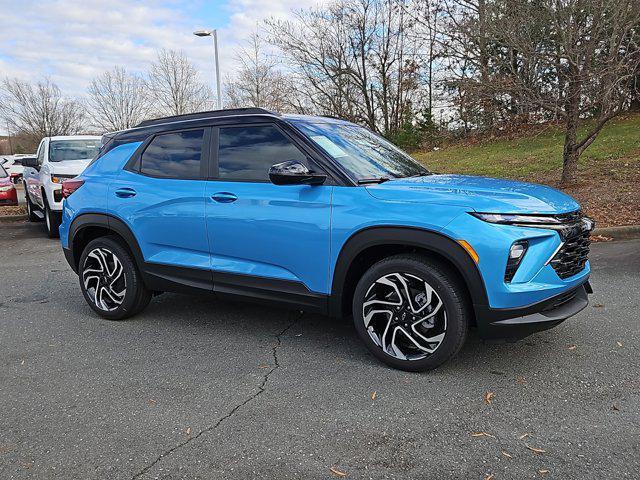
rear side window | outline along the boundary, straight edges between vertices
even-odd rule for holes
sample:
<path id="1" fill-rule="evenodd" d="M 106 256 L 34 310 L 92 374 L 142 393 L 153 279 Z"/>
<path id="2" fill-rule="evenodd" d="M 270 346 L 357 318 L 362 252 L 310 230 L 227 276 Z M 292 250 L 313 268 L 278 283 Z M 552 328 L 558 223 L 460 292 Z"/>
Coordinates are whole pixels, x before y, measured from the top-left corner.
<path id="1" fill-rule="evenodd" d="M 297 160 L 304 164 L 308 163 L 305 155 L 275 126 L 266 125 L 262 126 L 231 127 L 220 128 L 219 133 L 218 167 L 219 171 L 219 177 L 223 179 L 252 181 L 269 181 L 268 173 L 271 165 L 289 160 Z"/>
<path id="2" fill-rule="evenodd" d="M 186 179 L 201 179 L 200 169 L 202 157 L 204 130 L 198 129 L 157 135 L 148 145 L 141 157 L 141 173 L 151 176 L 163 178 Z"/>

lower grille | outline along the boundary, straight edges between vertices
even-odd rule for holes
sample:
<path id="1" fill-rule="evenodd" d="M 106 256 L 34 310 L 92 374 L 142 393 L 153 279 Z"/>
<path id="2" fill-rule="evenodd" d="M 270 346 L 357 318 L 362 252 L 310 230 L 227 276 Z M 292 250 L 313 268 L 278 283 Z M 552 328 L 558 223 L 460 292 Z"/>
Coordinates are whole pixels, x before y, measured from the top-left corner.
<path id="1" fill-rule="evenodd" d="M 565 279 L 577 274 L 585 268 L 589 252 L 590 238 L 590 231 L 584 231 L 584 232 L 566 239 L 563 245 L 553 258 L 550 263 L 556 273 L 561 279 Z"/>

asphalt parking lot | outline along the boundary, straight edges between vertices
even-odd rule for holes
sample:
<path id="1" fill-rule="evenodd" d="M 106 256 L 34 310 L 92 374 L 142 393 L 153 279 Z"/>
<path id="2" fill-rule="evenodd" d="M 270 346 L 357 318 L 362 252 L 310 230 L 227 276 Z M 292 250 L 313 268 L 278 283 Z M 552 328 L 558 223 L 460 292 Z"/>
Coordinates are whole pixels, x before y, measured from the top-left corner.
<path id="1" fill-rule="evenodd" d="M 640 469 L 640 361 L 638 357 L 640 311 L 640 241 L 594 244 L 591 306 L 557 328 L 514 344 L 486 345 L 472 335 L 456 360 L 429 374 L 410 374 L 385 368 L 366 351 L 349 322 L 258 306 L 167 294 L 156 297 L 144 313 L 126 322 L 108 322 L 97 317 L 82 299 L 76 277 L 66 264 L 57 241 L 46 239 L 41 224 L 0 224 L 0 478 L 122 479 L 297 478 L 409 478 L 413 479 L 638 478 Z"/>

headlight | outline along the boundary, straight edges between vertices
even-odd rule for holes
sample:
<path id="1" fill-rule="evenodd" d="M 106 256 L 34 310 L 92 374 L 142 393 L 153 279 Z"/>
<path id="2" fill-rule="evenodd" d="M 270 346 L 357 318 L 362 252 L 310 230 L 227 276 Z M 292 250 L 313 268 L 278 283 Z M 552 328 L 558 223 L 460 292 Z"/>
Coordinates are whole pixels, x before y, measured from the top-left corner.
<path id="1" fill-rule="evenodd" d="M 477 218 L 490 223 L 524 227 L 548 229 L 557 231 L 563 241 L 580 233 L 593 230 L 595 223 L 593 220 L 586 216 L 579 210 L 574 212 L 559 214 L 550 214 L 546 215 L 540 214 L 502 214 L 488 213 L 468 212 L 472 215 Z"/>
<path id="2" fill-rule="evenodd" d="M 73 175 L 69 175 L 51 174 L 51 179 L 52 183 L 61 184 L 66 180 L 69 179 L 76 177 Z"/>
<path id="3" fill-rule="evenodd" d="M 15 188 L 11 185 L 6 185 L 8 186 L 0 186 L 0 192 L 6 192 L 11 190 Z"/>
<path id="4" fill-rule="evenodd" d="M 479 213 L 475 212 L 470 212 L 470 214 L 486 222 L 499 224 L 532 225 L 559 225 L 563 222 L 554 215 L 532 215 L 510 214 Z"/>

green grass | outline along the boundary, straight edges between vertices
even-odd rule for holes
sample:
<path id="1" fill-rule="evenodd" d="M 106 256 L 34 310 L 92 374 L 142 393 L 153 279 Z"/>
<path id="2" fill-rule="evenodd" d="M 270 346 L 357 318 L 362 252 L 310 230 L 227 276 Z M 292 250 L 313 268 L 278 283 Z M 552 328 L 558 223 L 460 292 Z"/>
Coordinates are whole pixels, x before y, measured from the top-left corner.
<path id="1" fill-rule="evenodd" d="M 495 138 L 476 144 L 456 144 L 444 147 L 437 151 L 415 152 L 413 156 L 432 170 L 441 173 L 460 173 L 476 175 L 501 177 L 525 180 L 541 174 L 559 173 L 562 165 L 563 135 L 561 128 L 553 126 L 529 137 L 510 139 Z M 611 165 L 611 160 L 626 158 L 634 162 L 640 160 L 640 115 L 635 114 L 614 119 L 608 123 L 600 133 L 595 142 L 585 151 L 580 160 L 580 169 Z"/>

